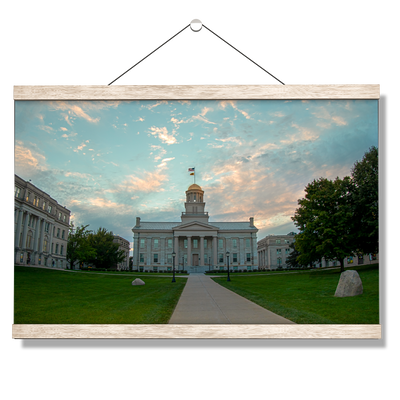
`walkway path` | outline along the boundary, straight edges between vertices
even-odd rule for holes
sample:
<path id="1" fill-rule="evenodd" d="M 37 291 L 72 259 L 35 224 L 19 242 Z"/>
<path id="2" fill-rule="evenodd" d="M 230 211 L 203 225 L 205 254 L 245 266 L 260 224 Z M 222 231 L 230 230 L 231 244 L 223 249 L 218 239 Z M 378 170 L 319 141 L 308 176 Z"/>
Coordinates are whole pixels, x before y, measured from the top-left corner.
<path id="1" fill-rule="evenodd" d="M 190 274 L 187 282 L 173 314 L 168 324 L 293 324 L 293 322 L 274 313 L 266 309 L 223 287 L 215 282 L 209 277 L 202 274 Z"/>

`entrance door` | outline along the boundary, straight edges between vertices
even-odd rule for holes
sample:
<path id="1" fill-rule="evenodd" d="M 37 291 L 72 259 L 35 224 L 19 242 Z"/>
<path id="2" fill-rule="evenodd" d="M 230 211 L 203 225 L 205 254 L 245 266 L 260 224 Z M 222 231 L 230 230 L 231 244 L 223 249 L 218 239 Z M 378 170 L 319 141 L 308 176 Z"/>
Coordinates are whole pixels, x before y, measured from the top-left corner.
<path id="1" fill-rule="evenodd" d="M 199 255 L 197 254 L 193 254 L 193 266 L 198 266 L 199 264 Z"/>

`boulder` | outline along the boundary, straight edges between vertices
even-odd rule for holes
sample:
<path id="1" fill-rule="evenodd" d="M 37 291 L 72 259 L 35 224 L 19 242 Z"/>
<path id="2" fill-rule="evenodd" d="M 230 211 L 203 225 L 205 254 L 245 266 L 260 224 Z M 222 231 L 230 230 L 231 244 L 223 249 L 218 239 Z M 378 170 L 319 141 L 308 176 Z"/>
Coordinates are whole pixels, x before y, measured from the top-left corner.
<path id="1" fill-rule="evenodd" d="M 363 293 L 363 289 L 362 282 L 357 271 L 353 270 L 347 270 L 341 274 L 339 282 L 335 293 L 335 297 L 347 297 L 359 295 Z"/>
<path id="2" fill-rule="evenodd" d="M 133 282 L 132 280 L 132 285 L 145 285 L 145 282 L 138 278 L 136 278 Z"/>

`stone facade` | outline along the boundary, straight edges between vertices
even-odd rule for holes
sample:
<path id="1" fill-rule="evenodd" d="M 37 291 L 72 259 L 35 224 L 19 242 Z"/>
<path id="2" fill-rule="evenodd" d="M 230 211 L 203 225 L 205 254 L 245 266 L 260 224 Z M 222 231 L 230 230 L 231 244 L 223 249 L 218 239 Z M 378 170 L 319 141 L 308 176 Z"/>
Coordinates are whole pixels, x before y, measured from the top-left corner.
<path id="1" fill-rule="evenodd" d="M 175 270 L 185 270 L 189 272 L 203 272 L 210 269 L 227 270 L 229 257 L 230 270 L 239 270 L 258 269 L 257 252 L 257 234 L 258 230 L 254 225 L 254 219 L 250 218 L 248 222 L 209 222 L 209 214 L 205 211 L 204 192 L 199 185 L 192 184 L 186 192 L 185 212 L 181 214 L 181 222 L 143 222 L 137 217 L 135 226 L 132 230 L 134 234 L 133 268 L 142 271 L 158 271 L 163 270 L 172 271 L 174 264 L 173 252 L 175 255 Z"/>
<path id="2" fill-rule="evenodd" d="M 117 250 L 123 251 L 125 254 L 125 259 L 121 263 L 117 264 L 117 269 L 120 270 L 128 270 L 129 268 L 129 255 L 130 245 L 129 241 L 117 235 L 114 235 L 114 239 L 113 242 L 118 244 L 119 245 L 119 249 Z"/>
<path id="3" fill-rule="evenodd" d="M 15 190 L 14 194 L 15 198 L 14 215 L 15 222 L 14 226 L 15 240 L 15 264 L 20 265 L 45 266 L 60 268 L 66 268 L 66 256 L 70 216 L 70 211 L 61 205 L 47 194 L 29 182 L 15 175 Z"/>
<path id="4" fill-rule="evenodd" d="M 280 268 L 287 268 L 286 263 L 286 259 L 292 250 L 289 246 L 295 239 L 295 233 L 292 232 L 286 235 L 269 235 L 259 241 L 257 245 L 259 268 L 264 269 L 272 270 Z M 353 265 L 374 264 L 379 262 L 379 254 L 371 254 L 361 255 L 355 256 L 349 256 L 344 259 L 344 268 L 350 267 Z M 321 268 L 341 265 L 337 260 L 325 260 L 324 258 L 319 262 L 313 264 L 314 268 Z"/>
<path id="5" fill-rule="evenodd" d="M 292 250 L 288 247 L 294 241 L 295 235 L 294 233 L 291 233 L 287 235 L 270 235 L 260 240 L 257 245 L 258 256 L 259 264 L 259 268 L 272 270 L 270 269 L 286 268 L 286 259 Z"/>

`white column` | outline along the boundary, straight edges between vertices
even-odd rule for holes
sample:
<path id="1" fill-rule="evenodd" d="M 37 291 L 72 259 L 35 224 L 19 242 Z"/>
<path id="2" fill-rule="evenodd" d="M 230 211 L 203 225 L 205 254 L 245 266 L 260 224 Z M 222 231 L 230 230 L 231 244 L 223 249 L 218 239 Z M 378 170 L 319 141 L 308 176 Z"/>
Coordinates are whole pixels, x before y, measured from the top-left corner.
<path id="1" fill-rule="evenodd" d="M 41 219 L 42 222 L 40 234 L 39 249 L 39 250 L 40 255 L 43 251 L 44 235 L 45 222 L 46 223 L 45 219 Z"/>
<path id="2" fill-rule="evenodd" d="M 21 230 L 23 215 L 23 210 L 18 209 L 17 211 L 18 215 L 17 220 L 17 226 L 15 234 L 15 247 L 19 247 L 19 243 Z"/>
<path id="3" fill-rule="evenodd" d="M 245 263 L 245 254 L 246 252 L 244 238 L 242 237 L 240 238 L 239 239 L 239 243 L 240 253 L 239 258 L 241 266 L 243 266 Z"/>
<path id="4" fill-rule="evenodd" d="M 26 241 L 27 235 L 28 225 L 30 214 L 29 212 L 26 212 L 26 216 L 25 217 L 23 233 L 22 238 L 21 248 L 26 248 Z"/>
<path id="5" fill-rule="evenodd" d="M 34 244 L 33 242 L 33 251 L 36 252 L 38 251 L 38 243 L 39 233 L 40 225 L 40 221 L 39 217 L 37 217 L 35 223 Z"/>
<path id="6" fill-rule="evenodd" d="M 187 236 L 187 262 L 188 266 L 192 266 L 191 249 L 191 236 Z"/>
<path id="7" fill-rule="evenodd" d="M 166 243 L 166 238 L 164 237 L 160 237 L 160 256 L 159 263 L 160 261 L 160 266 L 165 266 L 166 256 L 166 246 L 167 248 L 165 241 Z"/>
<path id="8" fill-rule="evenodd" d="M 217 244 L 218 246 L 217 240 L 217 236 L 213 236 L 212 248 L 213 252 L 213 265 L 216 266 L 217 266 L 218 262 L 217 255 Z"/>
<path id="9" fill-rule="evenodd" d="M 146 239 L 147 243 L 147 255 L 146 259 L 147 259 L 146 265 L 149 266 L 152 264 L 151 255 L 152 238 L 151 237 L 147 237 Z"/>
<path id="10" fill-rule="evenodd" d="M 200 259 L 199 266 L 203 266 L 205 265 L 204 258 L 204 236 L 200 236 Z"/>

